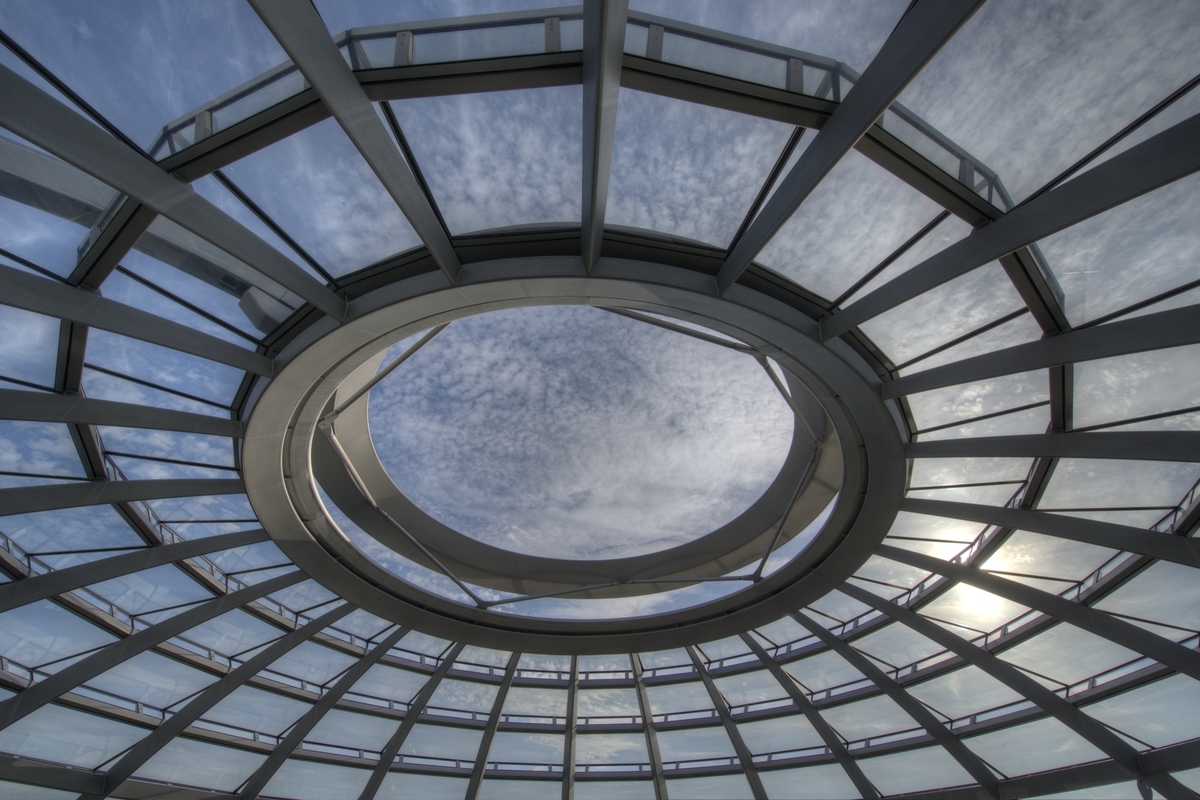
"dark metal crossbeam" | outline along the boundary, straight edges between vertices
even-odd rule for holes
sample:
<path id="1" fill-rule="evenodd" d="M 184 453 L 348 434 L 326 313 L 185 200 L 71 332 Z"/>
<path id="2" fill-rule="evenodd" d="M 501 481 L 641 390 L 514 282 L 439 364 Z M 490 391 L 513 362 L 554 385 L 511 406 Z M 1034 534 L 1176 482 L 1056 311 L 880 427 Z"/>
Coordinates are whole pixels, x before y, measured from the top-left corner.
<path id="1" fill-rule="evenodd" d="M 66 508 L 136 501 L 197 496 L 235 494 L 245 492 L 242 479 L 151 479 L 124 481 L 100 481 L 0 489 L 0 516 L 5 516 Z"/>
<path id="2" fill-rule="evenodd" d="M 582 255 L 585 267 L 590 272 L 600 258 L 612 160 L 628 4 L 628 0 L 584 0 L 583 97 L 583 127 Z"/>
<path id="3" fill-rule="evenodd" d="M 909 443 L 906 448 L 907 458 L 983 457 L 1041 457 L 1193 462 L 1200 460 L 1200 432 L 1186 431 L 1137 431 L 1133 432 L 1080 433 L 1060 433 L 964 438 Z"/>
<path id="4" fill-rule="evenodd" d="M 138 428 L 240 438 L 244 435 L 246 423 L 242 421 L 188 412 L 85 397 L 78 394 L 52 394 L 5 389 L 0 389 L 0 419 L 69 423 Z"/>

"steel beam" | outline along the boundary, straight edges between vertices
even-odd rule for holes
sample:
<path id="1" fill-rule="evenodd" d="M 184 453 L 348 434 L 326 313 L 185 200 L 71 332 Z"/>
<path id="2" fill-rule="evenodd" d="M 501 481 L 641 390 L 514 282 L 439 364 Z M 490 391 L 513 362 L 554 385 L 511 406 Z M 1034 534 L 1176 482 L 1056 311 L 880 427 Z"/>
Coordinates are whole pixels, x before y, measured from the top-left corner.
<path id="1" fill-rule="evenodd" d="M 879 597 L 873 593 L 847 582 L 839 589 L 849 596 L 883 613 L 957 655 L 1037 705 L 1122 766 L 1138 779 L 1148 779 L 1152 786 L 1166 797 L 1197 798 L 1196 794 L 1165 773 L 1151 776 L 1146 775 L 1140 762 L 1138 752 L 1124 740 L 1068 701 L 1018 669 L 917 613 Z"/>
<path id="2" fill-rule="evenodd" d="M 1137 431 L 1133 432 L 1103 432 L 1059 433 L 963 438 L 909 443 L 906 448 L 906 458 L 986 457 L 1046 457 L 1191 462 L 1200 461 L 1200 431 Z"/>
<path id="3" fill-rule="evenodd" d="M 60 696 L 125 661 L 194 627 L 261 597 L 299 582 L 307 577 L 301 570 L 295 570 L 285 574 L 204 602 L 111 644 L 56 673 L 26 688 L 14 696 L 0 703 L 0 731 L 27 716 Z"/>
<path id="4" fill-rule="evenodd" d="M 105 298 L 96 292 L 68 286 L 0 264 L 0 279 L 5 289 L 0 295 L 1 304 L 101 329 L 176 350 L 261 375 L 271 376 L 275 367 L 271 358 L 149 312 Z"/>
<path id="5" fill-rule="evenodd" d="M 825 644 L 873 682 L 912 718 L 963 767 L 992 798 L 999 798 L 998 781 L 994 773 L 952 732 L 926 707 L 883 671 L 872 661 L 821 625 L 800 612 L 794 612 L 791 616 Z"/>
<path id="6" fill-rule="evenodd" d="M 821 323 L 821 337 L 827 340 L 974 269 L 1110 209 L 1200 170 L 1200 115 L 1195 115 L 1148 139 L 1071 180 L 1021 206 L 915 266 Z"/>
<path id="7" fill-rule="evenodd" d="M 590 273 L 600 258 L 613 151 L 628 5 L 628 0 L 584 0 L 583 94 L 582 241 L 582 255 L 585 267 Z"/>
<path id="8" fill-rule="evenodd" d="M 848 751 L 842 739 L 825 720 L 805 693 L 775 659 L 770 656 L 757 640 L 749 633 L 742 633 L 740 637 L 782 686 L 816 731 L 847 774 L 862 797 L 871 800 L 880 796 L 877 789 L 872 785 Z"/>
<path id="9" fill-rule="evenodd" d="M 513 652 L 510 656 L 504 675 L 487 721 L 472 770 L 465 796 L 466 800 L 478 800 L 480 788 L 486 769 L 487 759 L 499 722 L 500 715 L 508 692 L 512 683 L 521 653 Z"/>
<path id="10" fill-rule="evenodd" d="M 143 548 L 124 554 L 30 577 L 0 585 L 0 613 L 43 599 L 117 577 L 221 550 L 240 547 L 265 541 L 269 538 L 265 531 L 259 529 L 223 534 L 205 538 Z"/>
<path id="11" fill-rule="evenodd" d="M 1104 612 L 1021 583 L 928 555 L 884 544 L 877 549 L 878 555 L 973 586 L 1060 620 L 1070 623 L 1155 660 L 1200 681 L 1200 653 Z"/>
<path id="12" fill-rule="evenodd" d="M 1067 364 L 1200 343 L 1200 304 L 1198 304 L 1091 327 L 995 351 L 919 372 L 884 383 L 883 395 L 886 400 L 906 395 L 1011 374 Z"/>
<path id="13" fill-rule="evenodd" d="M 901 502 L 900 511 L 971 521 L 998 527 L 1019 529 L 1126 552 L 1134 553 L 1189 566 L 1200 568 L 1200 540 L 1184 536 L 1172 536 L 1130 526 L 1038 511 L 947 501 L 913 498 L 908 498 Z"/>
<path id="14" fill-rule="evenodd" d="M 80 482 L 4 489 L 0 490 L 0 516 L 94 505 L 180 497 L 233 494 L 246 491 L 241 479 L 153 479 L 149 480 Z"/>
<path id="15" fill-rule="evenodd" d="M 568 688 L 565 731 L 564 736 L 563 778 L 561 800 L 574 800 L 575 792 L 575 767 L 578 726 L 578 693 L 579 689 L 578 656 L 571 655 L 571 665 L 570 682 Z"/>
<path id="16" fill-rule="evenodd" d="M 752 261 L 834 167 L 883 114 L 905 87 L 981 4 L 983 0 L 919 0 L 909 10 L 842 102 L 836 108 L 755 220 L 727 256 L 717 276 L 718 289 L 724 293 L 749 266 Z"/>
<path id="17" fill-rule="evenodd" d="M 423 712 L 425 707 L 442 680 L 449 671 L 464 647 L 464 643 L 456 643 L 444 658 L 409 705 L 400 726 L 382 750 L 377 764 L 373 770 L 370 778 L 359 796 L 359 800 L 373 800 L 402 746 Z"/>
<path id="18" fill-rule="evenodd" d="M 346 302 L 245 227 L 148 159 L 132 150 L 6 67 L 0 66 L 0 125 L 129 196 L 161 215 L 200 236 L 282 286 L 288 287 L 326 313 L 338 320 L 345 318 Z"/>
<path id="19" fill-rule="evenodd" d="M 630 656 L 632 670 L 647 743 L 647 750 L 651 768 L 656 800 L 669 800 L 661 755 L 653 720 L 653 713 L 643 677 L 643 669 L 639 655 L 631 652 Z"/>
<path id="20" fill-rule="evenodd" d="M 278 638 L 255 655 L 208 686 L 176 712 L 162 721 L 151 734 L 136 744 L 105 772 L 103 791 L 90 795 L 86 795 L 78 800 L 100 800 L 116 790 L 163 747 L 182 733 L 219 702 L 260 673 L 266 667 L 299 645 L 353 611 L 355 607 L 349 603 L 343 603 L 338 607 Z"/>
<path id="21" fill-rule="evenodd" d="M 744 741 L 733 719 L 729 708 L 694 646 L 688 645 L 686 649 L 695 669 L 706 689 L 737 755 L 743 771 L 753 793 L 755 800 L 767 800 L 767 794 L 753 760 L 752 755 Z"/>
<path id="22" fill-rule="evenodd" d="M 317 93 L 407 218 L 451 283 L 455 282 L 461 269 L 460 261 L 432 206 L 422 191 L 419 182 L 376 113 L 365 92 L 332 40 L 325 25 L 312 5 L 284 0 L 249 0 L 254 9 Z"/>
<path id="23" fill-rule="evenodd" d="M 141 428 L 237 438 L 244 436 L 246 423 L 242 421 L 193 413 L 120 402 L 89 398 L 76 394 L 55 394 L 5 389 L 0 389 L 0 419 Z"/>
<path id="24" fill-rule="evenodd" d="M 393 632 L 384 638 L 341 675 L 333 686 L 329 688 L 311 708 L 293 725 L 284 739 L 274 748 L 269 756 L 242 785 L 239 796 L 243 800 L 255 799 L 286 760 L 325 715 L 358 680 L 408 632 L 408 628 L 398 627 Z"/>

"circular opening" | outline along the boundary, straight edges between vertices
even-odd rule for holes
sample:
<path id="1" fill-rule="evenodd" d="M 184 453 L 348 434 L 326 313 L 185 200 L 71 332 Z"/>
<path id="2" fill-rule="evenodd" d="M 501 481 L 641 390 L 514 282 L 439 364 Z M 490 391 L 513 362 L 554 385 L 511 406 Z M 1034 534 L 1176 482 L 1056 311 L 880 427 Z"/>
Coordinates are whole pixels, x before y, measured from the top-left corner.
<path id="1" fill-rule="evenodd" d="M 372 390 L 368 400 L 371 437 L 380 461 L 398 488 L 428 515 L 467 536 L 501 549 L 545 557 L 583 560 L 623 558 L 677 547 L 729 523 L 759 499 L 781 470 L 792 442 L 794 415 L 759 362 L 746 352 L 637 319 L 586 306 L 539 306 L 498 311 L 458 320 L 426 341 Z M 380 367 L 385 369 L 423 339 L 417 335 L 391 348 Z M 700 335 L 736 344 L 710 331 L 696 329 Z"/>

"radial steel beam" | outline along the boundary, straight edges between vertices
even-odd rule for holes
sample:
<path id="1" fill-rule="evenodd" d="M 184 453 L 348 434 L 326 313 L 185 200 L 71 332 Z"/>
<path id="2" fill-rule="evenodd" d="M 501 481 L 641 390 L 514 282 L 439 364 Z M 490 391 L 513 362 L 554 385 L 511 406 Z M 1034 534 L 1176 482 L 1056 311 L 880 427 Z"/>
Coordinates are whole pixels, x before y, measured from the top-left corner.
<path id="1" fill-rule="evenodd" d="M 272 376 L 274 367 L 272 360 L 255 352 L 152 313 L 105 298 L 96 292 L 69 286 L 0 264 L 0 282 L 5 287 L 0 296 L 1 304 L 94 327 L 190 354 L 260 375 Z"/>
<path id="2" fill-rule="evenodd" d="M 408 632 L 408 628 L 399 627 L 383 639 L 349 668 L 291 728 L 286 736 L 272 751 L 268 757 L 243 784 L 238 796 L 244 800 L 251 800 L 259 794 L 290 755 L 328 712 L 354 684 Z"/>
<path id="3" fill-rule="evenodd" d="M 1103 212 L 1200 170 L 1200 115 L 1195 115 L 1152 137 L 1010 212 L 915 266 L 820 323 L 822 339 L 832 338 L 963 274 Z"/>
<path id="4" fill-rule="evenodd" d="M 101 800 L 117 789 L 163 747 L 183 732 L 219 702 L 285 654 L 353 611 L 355 607 L 349 603 L 345 603 L 278 638 L 255 655 L 208 686 L 176 712 L 162 721 L 151 734 L 136 744 L 105 772 L 103 791 L 82 797 L 78 800 Z"/>
<path id="5" fill-rule="evenodd" d="M 230 533 L 177 543 L 147 547 L 120 555 L 14 581 L 0 586 L 0 613 L 40 600 L 103 581 L 166 564 L 222 550 L 240 547 L 265 541 L 269 538 L 265 531 L 258 529 Z"/>
<path id="6" fill-rule="evenodd" d="M 342 127 L 409 221 L 451 283 L 455 282 L 461 269 L 459 258 L 411 168 L 406 162 L 352 71 L 335 45 L 315 8 L 310 3 L 296 3 L 291 0 L 250 0 L 252 6 Z"/>
<path id="7" fill-rule="evenodd" d="M 1192 462 L 1200 460 L 1200 431 L 1124 431 L 1120 432 L 1103 432 L 1061 433 L 963 438 L 909 443 L 906 448 L 907 458 L 983 457 L 1040 457 Z"/>
<path id="8" fill-rule="evenodd" d="M 686 648 L 695 669 L 706 689 L 737 755 L 755 800 L 767 800 L 767 795 L 749 749 L 745 743 L 734 721 L 730 710 L 694 646 L 689 645 Z"/>
<path id="9" fill-rule="evenodd" d="M 884 544 L 877 549 L 878 555 L 979 588 L 1015 603 L 1021 604 L 1047 615 L 1075 625 L 1129 649 L 1142 654 L 1191 677 L 1200 680 L 1200 653 L 1104 612 L 1021 583 L 938 558 Z"/>
<path id="10" fill-rule="evenodd" d="M 399 727 L 382 750 L 377 764 L 373 770 L 370 778 L 359 796 L 359 800 L 373 800 L 406 739 L 424 711 L 425 707 L 442 680 L 452 667 L 464 647 L 464 643 L 456 643 L 444 658 L 409 705 Z"/>
<path id="11" fill-rule="evenodd" d="M 339 320 L 345 318 L 346 302 L 245 227 L 196 193 L 187 185 L 129 148 L 6 67 L 0 66 L 0 125 L 48 151 L 210 242 L 272 280 L 293 290 L 321 310 Z"/>
<path id="12" fill-rule="evenodd" d="M 76 394 L 55 394 L 5 389 L 0 389 L 0 419 L 141 428 L 237 438 L 244 436 L 246 422 L 194 413 L 91 398 Z"/>
<path id="13" fill-rule="evenodd" d="M 566 717 L 564 740 L 563 775 L 561 800 L 574 800 L 575 792 L 575 767 L 578 726 L 578 696 L 579 688 L 578 655 L 571 655 L 570 682 L 568 687 Z"/>
<path id="14" fill-rule="evenodd" d="M 4 489 L 0 490 L 0 516 L 94 505 L 182 497 L 244 493 L 244 485 L 241 479 L 152 479 L 148 480 L 80 482 Z"/>
<path id="15" fill-rule="evenodd" d="M 1188 537 L 1160 534 L 1130 526 L 1038 511 L 947 501 L 913 498 L 908 498 L 901 502 L 900 511 L 930 515 L 1034 532 L 1200 568 L 1200 540 Z"/>
<path id="16" fill-rule="evenodd" d="M 939 744 L 994 798 L 999 798 L 998 781 L 993 772 L 952 732 L 926 707 L 883 671 L 872 661 L 821 625 L 800 612 L 794 612 L 791 616 L 825 644 L 868 678 L 920 725 Z"/>
<path id="17" fill-rule="evenodd" d="M 981 4 L 983 0 L 919 0 L 910 9 L 850 91 L 822 127 L 755 220 L 727 256 L 717 276 L 718 289 L 724 293 L 749 266 L 751 262 L 840 160 L 876 122 L 904 88 Z"/>
<path id="18" fill-rule="evenodd" d="M 1095 326 L 999 350 L 919 372 L 884 383 L 883 394 L 885 399 L 1006 375 L 1055 366 L 1192 344 L 1200 342 L 1200 305 L 1193 305 Z"/>
<path id="19" fill-rule="evenodd" d="M 741 638 L 787 692 L 842 767 L 862 797 L 871 800 L 879 797 L 878 790 L 872 785 L 848 751 L 840 737 L 822 716 L 805 693 L 775 659 L 770 656 L 757 640 L 749 633 L 742 633 Z"/>
<path id="20" fill-rule="evenodd" d="M 201 603 L 187 610 L 113 643 L 54 674 L 29 686 L 14 696 L 0 703 L 0 731 L 27 716 L 60 696 L 125 661 L 194 627 L 236 608 L 305 579 L 306 575 L 298 569 L 288 573 Z"/>
<path id="21" fill-rule="evenodd" d="M 628 0 L 584 0 L 583 33 L 583 80 L 582 255 L 585 267 L 590 273 L 600 258 L 613 151 L 628 5 Z"/>
<path id="22" fill-rule="evenodd" d="M 883 613 L 957 655 L 1038 706 L 1103 752 L 1139 779 L 1145 779 L 1167 798 L 1197 798 L 1196 793 L 1189 790 L 1168 774 L 1147 775 L 1141 765 L 1138 752 L 1124 740 L 1062 697 L 1008 663 L 913 611 L 879 597 L 871 592 L 847 582 L 839 589 L 849 596 Z"/>
<path id="23" fill-rule="evenodd" d="M 486 769 L 488 754 L 498 726 L 501 713 L 507 694 L 512 684 L 520 656 L 518 652 L 512 652 L 510 656 L 505 672 L 486 724 L 480 743 L 465 796 L 466 800 L 478 800 L 480 788 Z"/>
<path id="24" fill-rule="evenodd" d="M 669 800 L 661 755 L 653 720 L 653 713 L 643 677 L 643 669 L 639 654 L 633 652 L 630 656 L 635 685 L 651 767 L 656 800 Z"/>

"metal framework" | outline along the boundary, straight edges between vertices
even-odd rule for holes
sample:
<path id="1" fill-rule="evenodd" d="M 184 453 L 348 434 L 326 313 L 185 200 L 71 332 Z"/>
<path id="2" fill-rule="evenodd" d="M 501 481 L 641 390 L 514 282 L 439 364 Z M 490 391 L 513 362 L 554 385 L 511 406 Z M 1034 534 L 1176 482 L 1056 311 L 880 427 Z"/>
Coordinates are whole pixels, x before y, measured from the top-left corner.
<path id="1" fill-rule="evenodd" d="M 59 337 L 44 379 L 19 374 L 13 347 L 0 342 L 0 418 L 15 431 L 55 429 L 79 458 L 79 474 L 16 460 L 0 493 L 0 627 L 26 643 L 0 654 L 0 738 L 34 729 L 49 707 L 141 733 L 131 745 L 86 765 L 58 761 L 41 749 L 0 752 L 0 782 L 46 787 L 97 800 L 110 796 L 259 797 L 286 765 L 307 764 L 362 783 L 360 800 L 379 797 L 386 782 L 458 780 L 473 800 L 488 779 L 560 780 L 562 800 L 572 800 L 583 781 L 634 781 L 666 800 L 676 780 L 744 774 L 755 800 L 768 800 L 777 770 L 800 786 L 808 768 L 837 771 L 859 796 L 1015 798 L 1132 781 L 1142 795 L 1197 798 L 1200 730 L 1184 725 L 1161 742 L 1104 720 L 1091 704 L 1200 676 L 1200 633 L 1187 620 L 1145 619 L 1096 607 L 1164 571 L 1199 569 L 1200 433 L 1145 423 L 1188 419 L 1192 406 L 1110 421 L 1142 429 L 1076 432 L 1078 364 L 1200 344 L 1199 307 L 1154 306 L 1198 288 L 1195 280 L 1074 327 L 1038 241 L 1200 171 L 1200 117 L 1186 118 L 1108 158 L 1109 152 L 1196 86 L 1195 78 L 1017 205 L 990 168 L 895 100 L 983 3 L 915 0 L 862 75 L 830 58 L 629 10 L 626 0 L 587 0 L 580 6 L 359 28 L 332 36 L 310 4 L 247 0 L 291 60 L 171 122 L 144 152 L 5 31 L 0 42 L 39 82 L 0 65 L 0 126 L 35 146 L 0 138 L 0 197 L 88 228 L 73 269 L 60 273 L 0 246 L 0 321 L 48 317 Z M 616 565 L 558 562 L 486 548 L 433 520 L 393 489 L 372 448 L 364 403 L 389 344 L 481 311 L 557 302 L 588 304 L 756 357 L 797 414 L 790 460 L 759 504 L 694 546 Z M 398 119 L 385 100 L 574 85 L 583 87 L 580 224 L 451 235 L 404 133 L 422 120 Z M 632 89 L 796 126 L 727 249 L 607 224 L 620 89 Z M 424 244 L 336 280 L 221 169 L 332 116 Z M 832 301 L 753 261 L 852 148 L 945 209 Z M 914 357 L 896 359 L 858 326 L 998 259 L 1024 306 Z M 656 616 L 609 621 L 503 616 L 483 590 L 542 596 L 632 597 L 705 580 L 741 580 L 746 588 L 710 604 Z M 1177 468 L 1191 486 L 1184 495 L 1118 509 L 1094 499 L 1075 509 L 1048 505 L 1066 460 L 1155 462 Z M 231 398 L 91 361 L 87 349 L 94 328 L 236 370 L 243 380 Z M 1105 760 L 1007 776 L 984 760 L 975 737 L 1054 719 L 1104 753 Z M 1136 653 L 1138 659 L 1056 687 L 1003 658 L 1058 626 L 1077 626 Z M 1033 371 L 1045 374 L 1049 397 L 918 428 L 915 395 Z M 477 605 L 397 581 L 359 553 L 323 512 L 313 479 L 370 535 L 458 582 Z M 990 570 L 986 563 L 1022 532 L 1114 552 L 1083 579 Z M 228 791 L 146 770 L 182 741 L 266 756 Z M 166 709 L 122 695 L 103 679 L 148 653 L 210 680 Z M 999 680 L 1023 701 L 952 719 L 913 690 L 972 669 Z M 976 781 L 964 788 L 930 776 L 921 788 L 890 793 L 868 759 L 940 746 Z M 212 711 L 237 689 L 249 686 L 309 707 L 283 732 L 214 723 Z M 958 586 L 972 586 L 1029 609 L 994 629 L 956 633 L 932 610 Z M 101 427 L 217 439 L 233 453 L 231 465 L 115 446 Z M 236 301 L 238 324 L 122 266 L 136 250 Z M 113 640 L 90 651 L 39 656 L 26 618 L 50 609 Z M 849 741 L 825 716 L 882 695 L 894 700 L 916 727 Z M 309 741 L 313 728 L 335 709 L 400 721 L 394 735 L 370 748 Z M 167 572 L 209 598 L 147 612 L 104 584 L 160 581 Z M 1021 458 L 1029 470 L 1018 479 L 988 475 L 922 488 L 910 477 L 930 463 L 977 463 Z M 564 734 L 552 764 L 503 765 L 490 756 L 497 734 Z M 736 757 L 664 763 L 659 735 L 697 729 L 726 736 Z M 296 262 L 190 188 L 211 174 L 299 256 Z M 424 729 L 482 734 L 473 759 L 401 756 L 419 722 Z M 579 765 L 578 735 L 643 735 L 645 763 Z M 199 628 L 237 610 L 273 635 L 240 653 L 200 642 Z M 769 752 L 746 732 L 750 722 L 805 718 L 821 744 Z M 894 665 L 865 654 L 867 636 L 912 630 L 942 650 Z M 324 686 L 278 670 L 304 644 L 354 659 Z M 134 544 L 80 546 L 64 514 L 87 509 L 126 526 Z M 835 653 L 865 676 L 836 686 L 806 686 L 787 667 Z M 897 275 L 884 272 L 953 215 L 975 230 Z M 762 572 L 770 553 L 809 524 L 838 495 L 816 543 L 777 573 Z M 517 720 L 501 712 L 516 688 L 562 690 L 567 708 Z M 639 713 L 629 717 L 581 716 L 581 694 L 606 687 L 632 693 Z M 712 708 L 655 713 L 648 688 L 686 685 L 710 698 Z M 764 672 L 780 686 L 773 700 L 729 703 L 721 681 Z M 181 309 L 179 319 L 104 296 L 118 275 Z M 486 707 L 445 709 L 430 703 L 447 679 L 496 691 Z M 1023 413 L 1047 413 L 1048 428 L 953 437 L 954 430 Z M 403 700 L 372 694 L 363 676 L 384 666 L 422 685 Z M 1028 312 L 1044 336 L 1004 347 L 974 347 Z M 521 652 L 568 654 L 570 667 L 557 672 L 522 669 Z M 630 669 L 587 673 L 583 654 L 627 655 Z M 448 61 L 421 56 L 432 41 L 476 41 Z M 467 644 L 502 650 L 504 667 L 464 662 Z M 678 664 L 647 669 L 642 653 L 679 646 Z M 723 55 L 700 70 L 673 46 Z M 126 389 L 84 397 L 92 373 Z M 899 513 L 922 521 L 927 537 L 891 528 Z M 754 62 L 779 80 L 756 79 L 723 65 Z M 939 520 L 976 532 L 954 541 L 934 532 Z M 127 464 L 153 465 L 163 477 L 126 478 Z M 305 600 L 309 578 L 334 593 Z M 1012 491 L 1007 502 L 979 499 L 983 490 Z M 832 611 L 835 590 L 860 610 Z M 804 136 L 807 146 L 787 175 L 783 167 Z M 244 494 L 256 519 L 235 515 Z M 219 336 L 182 321 L 201 316 Z M 932 499 L 944 488 L 973 499 Z M 963 343 L 976 355 L 946 360 Z M 1119 514 L 1156 516 L 1149 527 Z"/>

